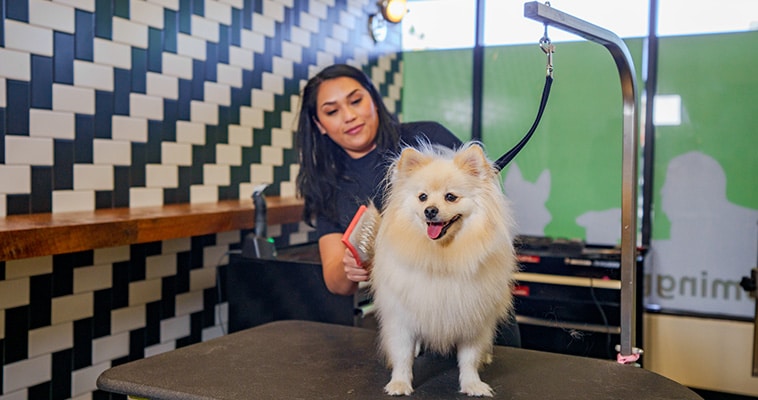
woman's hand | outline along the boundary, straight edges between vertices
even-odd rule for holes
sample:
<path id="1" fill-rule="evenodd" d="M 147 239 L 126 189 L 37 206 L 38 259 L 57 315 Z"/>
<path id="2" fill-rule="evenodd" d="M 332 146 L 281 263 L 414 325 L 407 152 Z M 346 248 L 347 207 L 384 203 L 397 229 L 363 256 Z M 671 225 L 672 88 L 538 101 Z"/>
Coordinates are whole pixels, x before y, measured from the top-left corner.
<path id="1" fill-rule="evenodd" d="M 370 273 L 369 269 L 358 265 L 353 253 L 346 248 L 344 254 L 342 261 L 344 265 L 344 269 L 347 279 L 353 282 L 361 282 L 368 281 Z"/>
<path id="2" fill-rule="evenodd" d="M 368 273 L 365 269 L 358 267 L 356 261 L 341 241 L 342 234 L 336 233 L 323 235 L 319 240 L 319 248 L 325 285 L 330 292 L 339 295 L 351 295 L 357 292 L 359 279 L 368 280 Z"/>

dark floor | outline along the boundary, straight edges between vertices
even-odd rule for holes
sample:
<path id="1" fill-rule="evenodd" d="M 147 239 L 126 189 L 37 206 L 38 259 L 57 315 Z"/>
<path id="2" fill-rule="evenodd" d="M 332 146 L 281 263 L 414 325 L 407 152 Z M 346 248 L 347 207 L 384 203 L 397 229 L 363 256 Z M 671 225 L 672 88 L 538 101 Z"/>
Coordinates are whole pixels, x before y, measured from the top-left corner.
<path id="1" fill-rule="evenodd" d="M 705 400 L 758 400 L 758 397 L 745 396 L 719 392 L 710 391 L 701 389 L 691 388 Z"/>

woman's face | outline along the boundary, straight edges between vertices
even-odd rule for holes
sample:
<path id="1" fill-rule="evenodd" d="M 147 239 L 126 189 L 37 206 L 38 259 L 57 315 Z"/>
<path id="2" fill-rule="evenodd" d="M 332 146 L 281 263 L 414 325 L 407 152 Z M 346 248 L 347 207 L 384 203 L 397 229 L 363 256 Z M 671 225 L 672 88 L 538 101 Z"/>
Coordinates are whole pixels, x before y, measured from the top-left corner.
<path id="1" fill-rule="evenodd" d="M 339 77 L 322 82 L 318 88 L 317 101 L 316 123 L 321 133 L 327 135 L 347 152 L 350 157 L 359 158 L 367 154 L 377 146 L 375 142 L 379 122 L 377 109 L 368 91 L 357 81 L 348 77 Z"/>

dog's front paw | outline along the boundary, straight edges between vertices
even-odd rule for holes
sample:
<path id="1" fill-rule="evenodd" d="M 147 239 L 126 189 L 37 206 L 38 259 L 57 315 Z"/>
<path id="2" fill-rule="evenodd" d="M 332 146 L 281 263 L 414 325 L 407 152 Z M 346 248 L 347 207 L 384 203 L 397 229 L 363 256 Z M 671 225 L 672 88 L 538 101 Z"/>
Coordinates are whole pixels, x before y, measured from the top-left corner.
<path id="1" fill-rule="evenodd" d="M 461 392 L 469 396 L 482 397 L 482 396 L 491 397 L 495 394 L 491 387 L 487 384 L 479 380 L 465 383 L 461 385 Z"/>
<path id="2" fill-rule="evenodd" d="M 409 395 L 413 393 L 413 389 L 411 383 L 405 381 L 397 380 L 391 380 L 384 388 L 385 392 L 390 395 L 395 396 Z"/>

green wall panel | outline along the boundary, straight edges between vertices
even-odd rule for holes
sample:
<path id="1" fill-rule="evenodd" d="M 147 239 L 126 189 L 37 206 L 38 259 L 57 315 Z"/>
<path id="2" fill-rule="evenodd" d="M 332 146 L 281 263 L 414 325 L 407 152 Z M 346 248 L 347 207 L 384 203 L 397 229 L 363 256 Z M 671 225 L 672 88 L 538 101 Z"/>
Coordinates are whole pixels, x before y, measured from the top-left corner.
<path id="1" fill-rule="evenodd" d="M 402 104 L 402 121 L 409 121 L 431 120 L 440 122 L 451 130 L 461 139 L 465 141 L 471 138 L 472 113 L 472 77 L 473 53 L 471 49 L 461 50 L 413 52 L 403 53 L 404 66 L 403 75 Z"/>
<path id="2" fill-rule="evenodd" d="M 753 319 L 754 301 L 739 286 L 741 277 L 750 275 L 750 269 L 755 267 L 758 250 L 758 125 L 758 82 L 754 66 L 758 60 L 758 55 L 745 49 L 758 43 L 758 31 L 714 35 L 667 37 L 660 40 L 658 93 L 681 96 L 681 124 L 676 126 L 661 126 L 656 129 L 655 148 L 653 230 L 650 252 L 646 264 L 648 302 L 668 310 L 732 316 Z"/>
<path id="3" fill-rule="evenodd" d="M 588 42 L 568 42 L 556 44 L 554 80 L 549 101 L 542 122 L 529 144 L 512 162 L 518 165 L 525 182 L 535 182 L 544 171 L 549 171 L 551 178 L 550 194 L 545 205 L 553 218 L 543 229 L 547 236 L 585 239 L 585 228 L 577 225 L 576 218 L 587 212 L 621 207 L 622 99 L 619 75 L 610 53 L 602 46 Z M 502 153 L 518 141 L 532 124 L 536 114 L 545 77 L 545 56 L 537 45 L 496 47 L 487 49 L 487 61 L 485 65 L 485 105 L 483 119 L 483 140 L 491 153 Z M 636 64 L 641 58 L 641 40 L 634 40 L 627 43 Z"/>
<path id="4" fill-rule="evenodd" d="M 729 201 L 743 206 L 758 209 L 758 76 L 756 72 L 758 53 L 746 51 L 746 45 L 751 44 L 758 49 L 758 32 L 700 36 L 687 36 L 663 38 L 660 43 L 658 94 L 679 94 L 682 99 L 682 125 L 657 127 L 655 166 L 665 166 L 675 157 L 692 150 L 700 151 L 714 158 L 723 168 L 727 178 L 726 195 Z M 655 168 L 655 202 L 653 232 L 654 238 L 669 238 L 669 222 L 661 208 L 661 189 L 665 180 L 666 168 Z"/>

